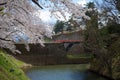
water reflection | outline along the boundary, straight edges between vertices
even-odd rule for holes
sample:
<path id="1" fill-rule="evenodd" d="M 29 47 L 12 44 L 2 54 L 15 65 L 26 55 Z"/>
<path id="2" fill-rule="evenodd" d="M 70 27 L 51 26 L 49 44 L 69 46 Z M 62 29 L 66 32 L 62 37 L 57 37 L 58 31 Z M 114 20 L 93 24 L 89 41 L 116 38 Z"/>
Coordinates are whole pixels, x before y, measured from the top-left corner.
<path id="1" fill-rule="evenodd" d="M 89 72 L 83 69 L 77 69 L 75 65 L 75 67 L 67 67 L 69 66 L 65 67 L 67 66 L 60 68 L 62 67 L 59 67 L 55 68 L 57 67 L 53 68 L 55 67 L 51 68 L 53 67 L 41 67 L 43 68 L 39 67 L 40 68 L 36 67 L 38 68 L 33 68 L 27 71 L 26 73 L 28 77 L 32 80 L 108 80 L 100 76 Z"/>

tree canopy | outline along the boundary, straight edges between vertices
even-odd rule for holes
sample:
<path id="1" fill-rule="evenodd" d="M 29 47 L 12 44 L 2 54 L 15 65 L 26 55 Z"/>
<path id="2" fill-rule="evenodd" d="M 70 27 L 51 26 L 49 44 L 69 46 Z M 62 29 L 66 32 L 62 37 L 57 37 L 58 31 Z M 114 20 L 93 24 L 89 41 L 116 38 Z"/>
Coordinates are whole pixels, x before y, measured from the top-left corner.
<path id="1" fill-rule="evenodd" d="M 74 3 L 73 0 L 1 0 L 0 3 L 0 47 L 3 48 L 8 48 L 13 51 L 15 52 L 16 51 L 15 46 L 15 39 L 12 37 L 16 36 L 21 37 L 21 39 L 25 44 L 29 42 L 36 43 L 41 43 L 43 42 L 43 38 L 44 36 L 48 36 L 51 37 L 52 33 L 48 30 L 46 26 L 46 25 L 33 13 L 39 9 L 37 8 L 41 9 L 48 8 L 49 6 L 49 11 L 50 11 L 52 15 L 59 17 L 60 16 L 56 13 L 60 13 L 65 19 L 66 17 L 66 13 L 72 14 L 76 17 L 82 16 L 80 17 L 86 19 L 90 20 L 90 16 L 87 16 L 86 13 L 87 11 L 91 11 L 91 8 L 87 8 L 87 7 L 84 8 L 79 4 Z M 118 10 L 119 10 L 119 0 L 114 0 L 117 2 L 113 2 Z M 28 41 L 23 40 L 21 36 L 22 35 L 26 35 L 29 39 Z M 34 6 L 35 4 L 37 6 Z M 33 4 L 34 2 L 34 5 Z"/>

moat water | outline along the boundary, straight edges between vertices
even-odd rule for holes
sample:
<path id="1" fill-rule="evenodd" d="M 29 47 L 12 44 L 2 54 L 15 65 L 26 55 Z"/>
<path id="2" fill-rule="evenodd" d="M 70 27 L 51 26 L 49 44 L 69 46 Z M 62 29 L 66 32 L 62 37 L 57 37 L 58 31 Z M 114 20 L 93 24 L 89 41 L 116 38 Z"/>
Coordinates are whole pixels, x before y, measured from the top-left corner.
<path id="1" fill-rule="evenodd" d="M 52 66 L 48 66 L 34 67 L 26 71 L 27 76 L 32 80 L 109 80 L 99 75 L 92 73 L 88 71 L 87 72 L 88 65 L 82 64 L 80 65 L 62 65 Z"/>

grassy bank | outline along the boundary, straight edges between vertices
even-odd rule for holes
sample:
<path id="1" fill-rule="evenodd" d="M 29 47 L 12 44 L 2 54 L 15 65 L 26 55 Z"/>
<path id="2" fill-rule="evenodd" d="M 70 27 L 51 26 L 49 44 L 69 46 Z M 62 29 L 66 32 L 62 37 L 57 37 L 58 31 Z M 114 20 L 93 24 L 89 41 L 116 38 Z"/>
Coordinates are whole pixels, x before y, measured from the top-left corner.
<path id="1" fill-rule="evenodd" d="M 7 54 L 0 50 L 0 80 L 29 80 L 24 73 L 20 68 L 21 67 L 24 65 L 26 64 L 22 62 L 18 60 L 17 60 L 13 57 Z"/>
<path id="2" fill-rule="evenodd" d="M 94 56 L 91 55 L 83 54 L 78 55 L 74 55 L 68 54 L 67 57 L 69 59 L 90 59 Z"/>

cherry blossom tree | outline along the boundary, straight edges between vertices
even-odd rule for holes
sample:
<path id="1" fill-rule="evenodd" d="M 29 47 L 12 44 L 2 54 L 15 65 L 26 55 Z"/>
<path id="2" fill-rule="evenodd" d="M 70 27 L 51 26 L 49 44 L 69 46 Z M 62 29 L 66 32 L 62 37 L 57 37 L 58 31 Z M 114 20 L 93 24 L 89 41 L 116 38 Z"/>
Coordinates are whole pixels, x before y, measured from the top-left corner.
<path id="1" fill-rule="evenodd" d="M 46 26 L 34 13 L 39 9 L 43 9 L 43 7 L 47 8 L 48 7 L 52 7 L 49 9 L 52 15 L 53 14 L 55 16 L 60 16 L 56 14 L 59 13 L 65 18 L 66 17 L 65 12 L 70 13 L 68 14 L 73 14 L 77 16 L 81 16 L 86 19 L 90 19 L 89 17 L 85 15 L 85 12 L 89 9 L 83 9 L 81 5 L 73 3 L 72 0 L 47 0 L 42 2 L 39 0 L 39 3 L 38 0 L 1 0 L 0 3 L 0 47 L 3 48 L 7 48 L 13 51 L 14 52 L 19 52 L 16 49 L 15 44 L 14 46 L 15 42 L 14 36 L 16 36 L 20 37 L 21 41 L 27 46 L 27 49 L 29 49 L 27 45 L 27 43 L 43 43 L 43 39 L 45 35 L 46 36 L 51 37 L 52 34 L 50 30 Z M 23 36 L 21 37 L 22 34 L 25 34 L 29 39 L 27 41 L 22 39 Z M 50 2 L 49 6 L 47 2 L 48 1 Z M 36 6 L 32 5 L 35 4 Z"/>
<path id="2" fill-rule="evenodd" d="M 23 43 L 26 43 L 27 41 L 22 39 L 23 35 L 22 37 L 20 35 L 25 34 L 28 38 L 29 36 L 29 38 L 28 42 L 37 43 L 42 43 L 43 41 L 43 36 L 46 35 L 46 36 L 49 35 L 45 33 L 47 33 L 46 25 L 44 25 L 40 19 L 36 16 L 33 14 L 36 9 L 31 5 L 29 1 L 25 0 L 2 0 L 0 3 L 0 7 L 4 9 L 2 11 L 1 9 L 0 20 L 0 47 L 3 48 L 8 48 L 13 51 L 15 52 L 16 51 L 15 44 L 14 46 L 15 41 L 13 37 L 16 36 L 21 37 L 20 39 L 21 39 Z M 49 36 L 51 35 L 50 33 Z"/>

